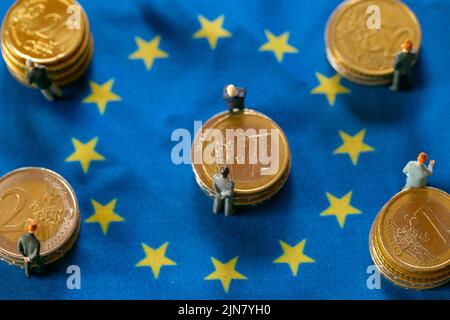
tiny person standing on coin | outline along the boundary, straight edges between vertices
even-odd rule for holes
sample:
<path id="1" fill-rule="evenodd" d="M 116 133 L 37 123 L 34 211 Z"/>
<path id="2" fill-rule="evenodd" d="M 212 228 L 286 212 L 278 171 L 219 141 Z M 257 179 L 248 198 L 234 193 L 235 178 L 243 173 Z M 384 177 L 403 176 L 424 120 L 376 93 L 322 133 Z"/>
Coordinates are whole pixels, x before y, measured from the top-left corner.
<path id="1" fill-rule="evenodd" d="M 40 254 L 40 242 L 35 235 L 38 225 L 36 220 L 30 219 L 28 221 L 28 233 L 21 236 L 18 242 L 17 247 L 19 251 L 23 256 L 24 262 L 24 269 L 26 277 L 30 279 L 31 277 L 31 272 L 33 267 L 36 267 L 39 272 L 43 272 L 43 263 Z"/>
<path id="2" fill-rule="evenodd" d="M 236 113 L 242 111 L 245 107 L 244 103 L 246 94 L 246 89 L 241 87 L 236 87 L 232 84 L 231 84 L 224 87 L 224 94 L 223 94 L 225 102 L 228 104 L 229 112 L 232 113 Z"/>
<path id="3" fill-rule="evenodd" d="M 35 85 L 41 92 L 45 98 L 49 101 L 53 101 L 57 98 L 62 98 L 62 92 L 60 88 L 54 84 L 52 80 L 49 75 L 48 68 L 45 66 L 37 64 L 32 61 L 28 59 L 26 62 L 27 72 L 26 77 L 30 85 Z"/>
<path id="4" fill-rule="evenodd" d="M 215 195 L 213 207 L 213 212 L 217 215 L 224 205 L 224 215 L 228 216 L 233 214 L 234 194 L 234 182 L 229 176 L 229 167 L 222 167 L 219 172 L 214 177 L 214 185 Z"/>
<path id="5" fill-rule="evenodd" d="M 428 158 L 427 154 L 425 152 L 421 152 L 418 157 L 416 161 L 411 161 L 407 164 L 403 170 L 403 173 L 407 176 L 406 183 L 403 189 L 412 188 L 421 188 L 427 186 L 427 177 L 432 175 L 435 163 L 434 159 L 430 161 L 428 167 L 425 164 Z"/>
<path id="6" fill-rule="evenodd" d="M 403 88 L 407 89 L 412 87 L 413 83 L 412 69 L 417 59 L 417 53 L 413 49 L 413 44 L 411 40 L 407 40 L 401 44 L 401 52 L 397 56 L 394 61 L 394 72 L 393 81 L 390 89 L 394 91 L 398 91 Z"/>

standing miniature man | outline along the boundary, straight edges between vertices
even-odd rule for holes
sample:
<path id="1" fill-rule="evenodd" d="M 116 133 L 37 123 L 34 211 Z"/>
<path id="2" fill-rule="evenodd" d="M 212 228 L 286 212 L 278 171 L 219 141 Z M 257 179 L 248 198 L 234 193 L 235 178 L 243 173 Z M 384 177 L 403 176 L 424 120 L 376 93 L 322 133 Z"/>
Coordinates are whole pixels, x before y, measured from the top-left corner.
<path id="1" fill-rule="evenodd" d="M 60 88 L 54 84 L 49 75 L 48 68 L 45 66 L 37 64 L 30 60 L 26 60 L 26 66 L 28 70 L 26 77 L 30 85 L 35 85 L 41 92 L 45 98 L 49 101 L 53 101 L 57 98 L 62 98 L 62 92 Z"/>
<path id="2" fill-rule="evenodd" d="M 427 153 L 421 152 L 418 157 L 416 161 L 411 161 L 407 164 L 403 170 L 403 172 L 407 177 L 406 183 L 403 189 L 412 188 L 419 188 L 427 186 L 427 177 L 432 175 L 435 162 L 434 160 L 430 160 L 428 167 L 425 164 L 428 158 Z"/>
<path id="3" fill-rule="evenodd" d="M 228 105 L 228 106 L 230 113 L 234 113 L 242 111 L 245 108 L 244 103 L 245 98 L 246 94 L 246 89 L 241 87 L 236 87 L 232 84 L 229 85 L 224 87 L 224 99 Z"/>
<path id="4" fill-rule="evenodd" d="M 40 273 L 43 269 L 43 264 L 42 260 L 40 256 L 40 241 L 36 238 L 35 233 L 37 229 L 38 225 L 36 221 L 32 219 L 28 219 L 28 233 L 21 236 L 18 242 L 17 247 L 19 251 L 23 256 L 24 262 L 24 268 L 25 274 L 27 278 L 31 278 L 31 271 L 33 267 L 37 268 Z"/>
<path id="5" fill-rule="evenodd" d="M 406 40 L 401 46 L 401 52 L 397 56 L 394 61 L 394 72 L 393 81 L 390 89 L 394 91 L 398 91 L 403 88 L 410 88 L 413 84 L 412 69 L 417 59 L 417 53 L 413 49 L 413 44 L 411 40 Z"/>
<path id="6" fill-rule="evenodd" d="M 234 182 L 229 176 L 229 167 L 222 167 L 219 173 L 216 174 L 213 179 L 214 184 L 215 196 L 213 207 L 213 213 L 218 214 L 224 204 L 224 214 L 227 216 L 232 215 L 233 211 L 234 195 Z"/>

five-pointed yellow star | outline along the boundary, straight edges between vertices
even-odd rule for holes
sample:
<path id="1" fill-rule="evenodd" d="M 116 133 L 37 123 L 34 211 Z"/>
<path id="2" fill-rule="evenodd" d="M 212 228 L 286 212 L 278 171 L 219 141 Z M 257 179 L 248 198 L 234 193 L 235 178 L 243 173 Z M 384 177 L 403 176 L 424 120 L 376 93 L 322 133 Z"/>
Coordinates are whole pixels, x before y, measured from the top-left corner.
<path id="1" fill-rule="evenodd" d="M 70 155 L 65 161 L 68 162 L 72 162 L 79 161 L 81 165 L 83 172 L 87 174 L 91 161 L 103 161 L 106 159 L 102 155 L 96 152 L 95 149 L 98 141 L 98 137 L 95 137 L 85 144 L 84 144 L 75 138 L 72 138 L 72 143 L 76 151 Z"/>
<path id="2" fill-rule="evenodd" d="M 341 76 L 337 74 L 330 78 L 327 77 L 317 72 L 316 76 L 320 83 L 320 85 L 314 88 L 311 92 L 313 94 L 325 94 L 331 107 L 335 104 L 336 96 L 339 94 L 346 94 L 350 93 L 350 90 L 340 84 Z"/>
<path id="3" fill-rule="evenodd" d="M 328 216 L 332 215 L 336 216 L 336 217 L 341 228 L 343 228 L 345 224 L 346 218 L 349 215 L 361 214 L 361 211 L 355 208 L 350 205 L 352 195 L 352 191 L 349 191 L 345 196 L 341 198 L 337 198 L 331 194 L 327 192 L 326 195 L 330 204 L 328 208 L 322 212 L 321 211 L 321 216 Z"/>
<path id="4" fill-rule="evenodd" d="M 219 17 L 212 21 L 208 20 L 203 16 L 199 14 L 198 18 L 201 25 L 201 29 L 196 32 L 193 36 L 194 39 L 205 38 L 208 40 L 210 46 L 213 51 L 216 47 L 219 38 L 228 38 L 232 36 L 232 33 L 227 30 L 223 28 L 224 19 L 225 19 L 224 15 L 219 16 Z"/>
<path id="5" fill-rule="evenodd" d="M 365 136 L 366 130 L 364 129 L 359 131 L 356 135 L 352 136 L 342 131 L 339 131 L 339 134 L 343 142 L 343 144 L 332 153 L 335 154 L 342 154 L 347 153 L 350 157 L 353 165 L 357 165 L 360 153 L 365 152 L 373 152 L 374 148 L 368 145 L 363 142 Z"/>
<path id="6" fill-rule="evenodd" d="M 114 84 L 114 79 L 111 79 L 102 85 L 100 85 L 92 81 L 90 83 L 92 93 L 87 97 L 83 101 L 84 104 L 93 103 L 97 104 L 99 112 L 103 115 L 109 102 L 121 101 L 121 97 L 111 91 Z"/>
<path id="7" fill-rule="evenodd" d="M 303 253 L 306 242 L 306 238 L 293 247 L 284 242 L 280 240 L 280 244 L 284 253 L 273 262 L 276 263 L 284 263 L 288 264 L 292 272 L 293 276 L 297 276 L 299 265 L 303 263 L 314 263 L 315 261 L 311 258 L 307 256 Z"/>
<path id="8" fill-rule="evenodd" d="M 142 59 L 144 62 L 147 70 L 151 70 L 155 59 L 159 59 L 168 58 L 169 54 L 159 48 L 161 37 L 158 35 L 149 41 L 146 41 L 139 37 L 135 37 L 135 39 L 138 49 L 133 53 L 129 56 L 129 59 L 134 60 L 138 59 Z"/>
<path id="9" fill-rule="evenodd" d="M 161 267 L 164 266 L 174 266 L 177 264 L 166 256 L 166 252 L 169 242 L 166 242 L 158 248 L 154 249 L 150 247 L 144 243 L 141 244 L 145 253 L 146 257 L 136 264 L 136 267 L 150 267 L 152 270 L 155 279 L 158 279 Z"/>
<path id="10" fill-rule="evenodd" d="M 205 276 L 205 280 L 220 280 L 225 291 L 225 292 L 229 292 L 229 287 L 232 280 L 246 280 L 247 278 L 243 275 L 236 271 L 235 268 L 237 263 L 238 257 L 235 257 L 226 263 L 223 263 L 213 257 L 211 257 L 212 262 L 216 270 L 206 277 Z"/>
<path id="11" fill-rule="evenodd" d="M 291 53 L 298 53 L 298 49 L 290 45 L 288 42 L 290 34 L 289 32 L 285 32 L 279 36 L 275 36 L 274 34 L 267 30 L 265 30 L 265 34 L 268 41 L 259 48 L 260 51 L 273 51 L 277 59 L 280 64 L 283 60 L 284 54 Z"/>
<path id="12" fill-rule="evenodd" d="M 106 235 L 108 231 L 110 223 L 115 222 L 122 222 L 125 220 L 114 211 L 117 203 L 117 199 L 114 199 L 107 204 L 103 205 L 96 201 L 92 199 L 91 202 L 94 208 L 95 213 L 84 221 L 87 223 L 99 223 L 104 235 Z"/>

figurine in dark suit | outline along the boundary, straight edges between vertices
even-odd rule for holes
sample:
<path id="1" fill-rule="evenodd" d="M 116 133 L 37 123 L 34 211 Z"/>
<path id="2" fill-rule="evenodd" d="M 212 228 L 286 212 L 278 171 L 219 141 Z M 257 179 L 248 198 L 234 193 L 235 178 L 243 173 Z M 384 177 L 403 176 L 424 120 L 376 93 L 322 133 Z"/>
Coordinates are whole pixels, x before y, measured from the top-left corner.
<path id="1" fill-rule="evenodd" d="M 235 86 L 231 84 L 229 85 L 224 87 L 224 91 L 223 95 L 226 102 L 228 106 L 230 113 L 234 113 L 242 111 L 245 107 L 244 103 L 246 94 L 246 88 L 236 87 Z"/>
<path id="2" fill-rule="evenodd" d="M 220 172 L 215 175 L 213 179 L 215 193 L 215 197 L 213 207 L 213 212 L 217 215 L 224 205 L 224 214 L 227 216 L 232 215 L 233 211 L 234 197 L 234 182 L 229 176 L 229 167 L 224 167 L 220 169 Z"/>
<path id="3" fill-rule="evenodd" d="M 62 93 L 61 89 L 54 84 L 49 75 L 47 67 L 42 65 L 37 64 L 30 60 L 26 60 L 26 65 L 28 70 L 26 76 L 27 79 L 30 85 L 33 85 L 37 87 L 48 101 L 53 101 L 57 98 L 62 98 Z"/>
<path id="4" fill-rule="evenodd" d="M 28 233 L 21 236 L 18 242 L 17 247 L 19 251 L 23 256 L 24 262 L 24 268 L 25 274 L 27 278 L 31 278 L 31 271 L 33 268 L 37 268 L 39 272 L 43 272 L 43 264 L 42 260 L 40 256 L 40 241 L 36 238 L 35 233 L 37 229 L 37 221 L 30 219 L 28 222 Z"/>
<path id="5" fill-rule="evenodd" d="M 412 87 L 413 83 L 412 69 L 417 59 L 417 53 L 413 49 L 413 44 L 410 40 L 406 40 L 401 46 L 401 52 L 397 56 L 394 61 L 394 72 L 393 81 L 390 89 L 394 91 L 398 91 L 404 88 L 408 88 Z"/>

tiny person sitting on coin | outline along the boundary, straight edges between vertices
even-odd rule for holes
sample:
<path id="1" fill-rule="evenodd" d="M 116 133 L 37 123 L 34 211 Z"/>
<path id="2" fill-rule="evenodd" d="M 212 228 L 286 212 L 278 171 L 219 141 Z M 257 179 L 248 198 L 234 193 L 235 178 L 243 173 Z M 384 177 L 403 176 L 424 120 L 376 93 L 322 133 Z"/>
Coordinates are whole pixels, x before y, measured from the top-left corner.
<path id="1" fill-rule="evenodd" d="M 394 61 L 394 71 L 393 80 L 392 84 L 390 88 L 393 91 L 398 91 L 404 88 L 406 89 L 412 87 L 413 83 L 412 69 L 417 59 L 417 53 L 413 49 L 413 44 L 411 40 L 407 40 L 401 44 L 401 51 L 396 57 Z"/>
<path id="2" fill-rule="evenodd" d="M 40 65 L 28 59 L 26 62 L 27 72 L 26 77 L 29 84 L 37 87 L 48 101 L 53 101 L 57 98 L 62 98 L 62 91 L 52 80 L 49 75 L 48 69 L 46 66 Z"/>
<path id="3" fill-rule="evenodd" d="M 416 161 L 411 161 L 407 164 L 403 170 L 403 173 L 407 176 L 406 183 L 403 189 L 412 188 L 421 188 L 427 186 L 427 177 L 432 175 L 435 163 L 434 159 L 430 161 L 428 167 L 425 164 L 428 158 L 427 154 L 425 152 L 421 152 L 418 157 Z"/>
<path id="4" fill-rule="evenodd" d="M 246 89 L 241 87 L 236 87 L 232 84 L 231 84 L 224 87 L 224 94 L 223 94 L 225 102 L 227 103 L 230 113 L 236 113 L 242 111 L 245 107 L 244 103 L 246 94 Z"/>
<path id="5" fill-rule="evenodd" d="M 213 212 L 217 215 L 221 210 L 224 206 L 224 212 L 225 216 L 233 215 L 234 192 L 233 194 L 235 182 L 229 176 L 229 167 L 222 167 L 219 172 L 213 177 L 214 183 L 215 196 L 213 206 Z"/>
<path id="6" fill-rule="evenodd" d="M 31 272 L 33 268 L 37 268 L 38 272 L 42 272 L 44 267 L 40 254 L 40 242 L 35 235 L 38 225 L 37 221 L 33 219 L 28 219 L 28 233 L 21 236 L 18 241 L 17 247 L 20 253 L 23 255 L 25 276 L 30 279 L 31 277 Z"/>

